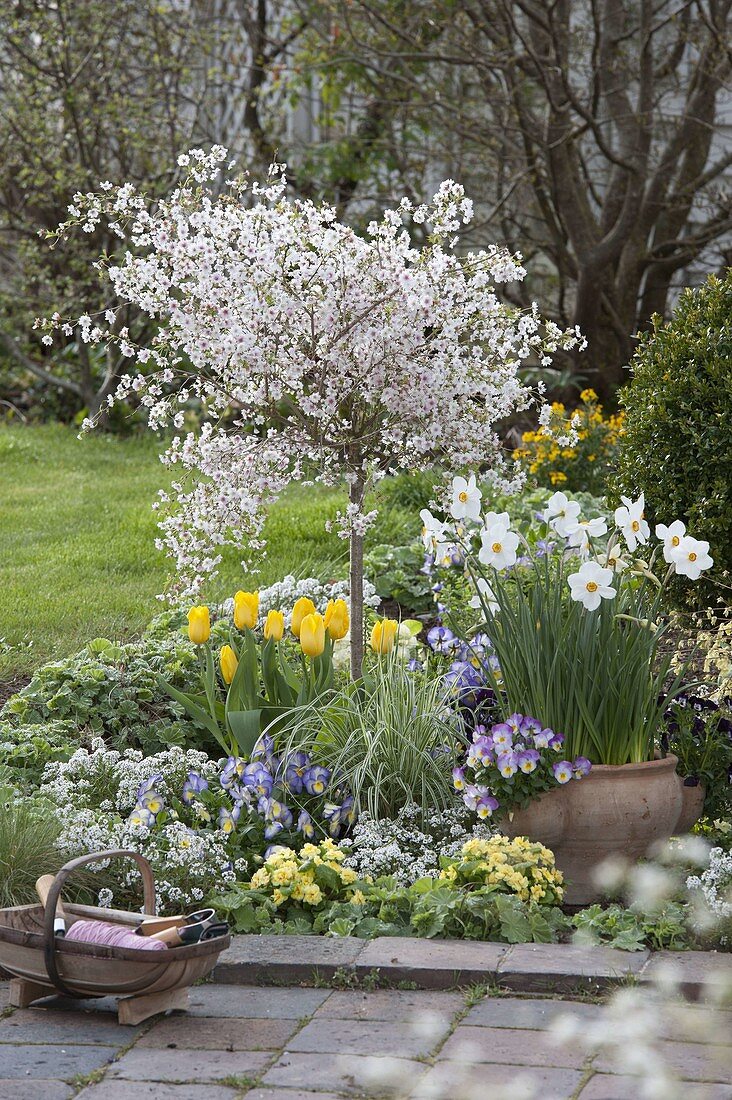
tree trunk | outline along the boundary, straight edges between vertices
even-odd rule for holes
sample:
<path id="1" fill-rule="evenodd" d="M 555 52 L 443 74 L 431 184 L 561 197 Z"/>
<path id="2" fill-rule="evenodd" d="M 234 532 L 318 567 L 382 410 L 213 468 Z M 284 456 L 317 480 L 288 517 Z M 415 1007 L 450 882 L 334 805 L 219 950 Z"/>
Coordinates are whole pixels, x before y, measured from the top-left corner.
<path id="1" fill-rule="evenodd" d="M 364 652 L 363 581 L 364 575 L 363 566 L 364 536 L 358 533 L 352 528 L 350 534 L 350 647 L 351 675 L 353 679 L 361 678 Z M 363 479 L 360 474 L 350 485 L 349 500 L 352 505 L 362 506 L 365 488 Z"/>

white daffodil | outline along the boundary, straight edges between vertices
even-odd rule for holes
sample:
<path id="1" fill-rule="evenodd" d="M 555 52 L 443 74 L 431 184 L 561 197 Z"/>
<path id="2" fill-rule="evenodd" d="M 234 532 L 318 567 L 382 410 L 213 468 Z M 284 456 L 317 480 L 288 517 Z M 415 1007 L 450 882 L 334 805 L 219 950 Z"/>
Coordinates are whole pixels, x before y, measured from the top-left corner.
<path id="1" fill-rule="evenodd" d="M 483 578 L 478 578 L 476 585 L 477 592 L 470 601 L 470 607 L 481 610 L 486 606 L 491 614 L 495 614 L 499 609 L 499 605 L 495 598 L 494 592 L 488 582 Z"/>
<path id="2" fill-rule="evenodd" d="M 709 569 L 713 564 L 713 559 L 709 554 L 709 542 L 697 540 L 686 534 L 672 552 L 672 563 L 677 574 L 685 576 L 692 580 L 698 579 L 702 571 Z"/>
<path id="3" fill-rule="evenodd" d="M 618 546 L 614 546 L 596 558 L 601 567 L 611 569 L 614 573 L 619 574 L 628 568 L 628 561 L 621 557 Z"/>
<path id="4" fill-rule="evenodd" d="M 578 572 L 569 576 L 568 580 L 572 600 L 583 603 L 586 609 L 592 611 L 599 607 L 602 599 L 613 599 L 616 595 L 616 590 L 610 585 L 613 578 L 613 571 L 609 568 L 603 568 L 597 561 L 590 561 L 582 564 Z"/>
<path id="5" fill-rule="evenodd" d="M 558 534 L 562 537 L 566 537 L 568 533 L 568 527 L 577 522 L 581 511 L 581 505 L 575 501 L 570 501 L 563 492 L 559 491 L 552 494 L 542 515 L 543 520 Z"/>
<path id="6" fill-rule="evenodd" d="M 480 561 L 485 565 L 491 565 L 497 569 L 502 569 L 512 566 L 517 560 L 517 548 L 519 544 L 519 536 L 514 532 L 510 531 L 504 522 L 495 522 L 481 532 L 481 548 L 478 555 Z"/>
<path id="7" fill-rule="evenodd" d="M 616 509 L 614 515 L 614 522 L 621 531 L 630 551 L 634 552 L 639 544 L 645 544 L 649 538 L 650 530 L 648 523 L 644 520 L 644 495 L 642 492 L 637 501 L 633 502 L 630 498 L 621 496 L 622 506 Z"/>
<path id="8" fill-rule="evenodd" d="M 469 479 L 458 476 L 453 479 L 452 488 L 452 502 L 450 508 L 451 515 L 456 519 L 469 519 L 477 521 L 480 517 L 480 503 L 482 496 L 481 490 L 477 487 L 475 474 L 471 474 Z"/>
<path id="9" fill-rule="evenodd" d="M 421 510 L 420 515 L 423 524 L 422 531 L 423 545 L 428 552 L 435 553 L 438 544 L 444 544 L 444 536 L 447 524 L 433 516 L 427 508 Z"/>
<path id="10" fill-rule="evenodd" d="M 570 547 L 577 547 L 583 555 L 589 554 L 591 538 L 598 537 L 607 534 L 607 524 L 604 518 L 598 517 L 588 520 L 579 520 L 566 524 L 566 533 L 568 537 Z"/>
<path id="11" fill-rule="evenodd" d="M 504 526 L 506 529 L 510 528 L 511 520 L 508 512 L 496 513 L 490 510 L 483 518 L 483 523 L 486 528 L 499 524 Z"/>
<path id="12" fill-rule="evenodd" d="M 671 565 L 673 562 L 673 553 L 679 546 L 686 533 L 686 528 L 682 521 L 676 520 L 668 526 L 661 524 L 657 524 L 655 528 L 656 537 L 663 541 L 663 556 L 665 561 Z"/>

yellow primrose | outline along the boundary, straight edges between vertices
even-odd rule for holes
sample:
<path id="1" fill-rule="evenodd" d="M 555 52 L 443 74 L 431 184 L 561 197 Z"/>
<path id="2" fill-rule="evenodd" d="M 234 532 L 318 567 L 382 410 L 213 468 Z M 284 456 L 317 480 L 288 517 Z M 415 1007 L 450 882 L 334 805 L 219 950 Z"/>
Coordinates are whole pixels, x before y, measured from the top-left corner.
<path id="1" fill-rule="evenodd" d="M 197 645 L 206 643 L 210 636 L 210 616 L 208 606 L 194 606 L 189 611 L 187 616 L 188 622 L 188 630 L 190 641 Z"/>
<path id="2" fill-rule="evenodd" d="M 222 675 L 226 684 L 231 684 L 238 667 L 238 659 L 232 647 L 228 645 L 224 645 L 220 650 L 219 659 Z"/>
<path id="3" fill-rule="evenodd" d="M 291 619 L 291 629 L 296 638 L 300 638 L 301 625 L 304 618 L 308 615 L 316 612 L 316 608 L 312 600 L 306 597 L 301 597 L 295 603 L 293 607 Z"/>
<path id="4" fill-rule="evenodd" d="M 252 592 L 237 591 L 234 597 L 234 612 L 233 614 L 235 626 L 240 630 L 245 628 L 254 629 L 257 623 L 259 608 L 259 592 L 250 593 Z"/>
<path id="5" fill-rule="evenodd" d="M 267 640 L 271 639 L 278 643 L 282 639 L 284 632 L 284 614 L 278 610 L 269 610 L 264 627 L 264 636 Z"/>

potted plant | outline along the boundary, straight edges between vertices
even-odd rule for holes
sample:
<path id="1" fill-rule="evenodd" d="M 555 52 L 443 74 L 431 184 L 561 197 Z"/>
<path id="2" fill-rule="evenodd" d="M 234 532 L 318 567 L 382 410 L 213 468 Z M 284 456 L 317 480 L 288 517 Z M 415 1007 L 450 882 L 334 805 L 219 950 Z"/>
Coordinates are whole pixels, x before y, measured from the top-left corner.
<path id="1" fill-rule="evenodd" d="M 728 708 L 709 699 L 691 695 L 680 695 L 673 703 L 667 712 L 661 735 L 662 750 L 672 752 L 678 759 L 677 771 L 682 779 L 682 809 L 675 831 L 681 834 L 688 831 L 700 817 L 705 816 L 713 820 L 729 817 L 732 800 L 732 723 Z"/>
<path id="2" fill-rule="evenodd" d="M 493 747 L 495 765 L 513 785 L 501 802 L 488 785 L 496 770 L 490 757 L 472 774 L 473 786 L 483 788 L 496 800 L 502 828 L 510 834 L 524 833 L 553 846 L 558 864 L 569 881 L 568 902 L 581 905 L 597 897 L 592 872 L 606 856 L 620 853 L 630 858 L 642 857 L 654 841 L 674 834 L 682 811 L 682 793 L 676 755 L 663 753 L 660 734 L 665 711 L 684 688 L 685 665 L 671 674 L 671 655 L 660 653 L 660 643 L 669 626 L 664 611 L 664 591 L 675 573 L 693 580 L 712 565 L 708 544 L 688 536 L 682 523 L 656 527 L 657 545 L 648 547 L 651 534 L 643 515 L 643 495 L 636 502 L 626 498 L 615 513 L 612 533 L 603 517 L 584 518 L 579 504 L 557 491 L 544 510 L 540 541 L 530 541 L 512 527 L 508 513 L 480 515 L 480 488 L 456 477 L 451 508 L 452 524 L 422 515 L 438 561 L 459 547 L 475 592 L 474 604 L 483 614 L 478 629 L 489 636 L 496 660 L 484 669 L 507 715 L 526 710 L 547 730 L 561 732 L 565 780 L 548 789 L 531 791 L 539 805 L 513 795 L 522 782 L 520 756 L 530 742 L 524 737 Z M 577 759 L 592 765 L 582 783 L 569 783 Z"/>

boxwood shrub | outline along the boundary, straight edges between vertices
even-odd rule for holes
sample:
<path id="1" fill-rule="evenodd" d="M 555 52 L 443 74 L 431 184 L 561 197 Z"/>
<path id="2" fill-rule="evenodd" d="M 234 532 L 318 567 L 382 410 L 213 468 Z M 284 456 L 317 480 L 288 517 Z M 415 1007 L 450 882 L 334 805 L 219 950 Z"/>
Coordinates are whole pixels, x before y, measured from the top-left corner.
<path id="1" fill-rule="evenodd" d="M 647 518 L 653 529 L 654 523 L 682 519 L 693 537 L 708 540 L 715 565 L 702 584 L 685 587 L 703 602 L 715 604 L 720 593 L 716 583 L 722 572 L 732 567 L 732 269 L 723 280 L 711 276 L 701 288 L 683 291 L 673 317 L 667 324 L 655 315 L 650 331 L 642 335 L 631 365 L 632 379 L 620 392 L 620 401 L 626 412 L 615 490 L 634 497 L 644 490 Z"/>

